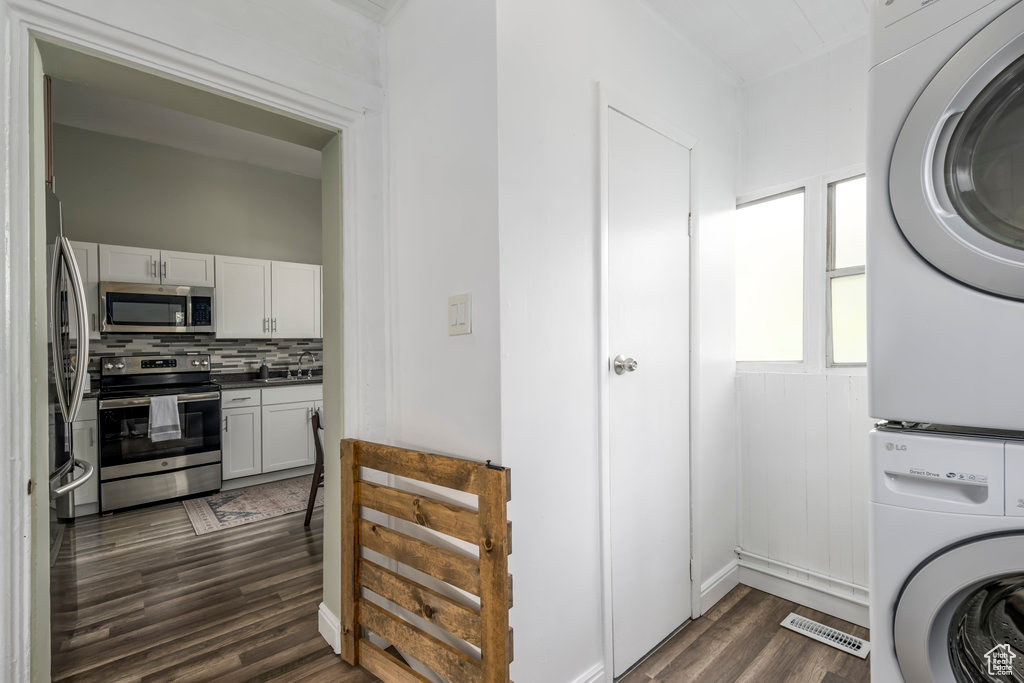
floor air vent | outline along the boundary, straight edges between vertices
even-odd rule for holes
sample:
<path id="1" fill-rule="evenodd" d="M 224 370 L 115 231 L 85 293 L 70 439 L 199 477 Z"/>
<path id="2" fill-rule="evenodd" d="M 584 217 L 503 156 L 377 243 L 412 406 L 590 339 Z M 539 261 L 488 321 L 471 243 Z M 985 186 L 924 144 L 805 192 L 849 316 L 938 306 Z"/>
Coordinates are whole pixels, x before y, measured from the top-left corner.
<path id="1" fill-rule="evenodd" d="M 866 658 L 870 649 L 870 642 L 848 634 L 844 632 L 824 625 L 791 612 L 780 624 L 784 627 L 861 658 Z"/>

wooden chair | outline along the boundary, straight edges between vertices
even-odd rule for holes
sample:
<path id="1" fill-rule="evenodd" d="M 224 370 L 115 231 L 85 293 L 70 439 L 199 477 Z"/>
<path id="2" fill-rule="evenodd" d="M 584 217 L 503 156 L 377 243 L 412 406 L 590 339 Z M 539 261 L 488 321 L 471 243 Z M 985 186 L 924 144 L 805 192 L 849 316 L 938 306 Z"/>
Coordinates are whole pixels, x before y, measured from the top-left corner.
<path id="1" fill-rule="evenodd" d="M 320 432 L 322 428 L 319 411 L 314 411 L 311 419 L 311 423 L 316 454 L 314 470 L 311 481 L 311 487 L 305 516 L 304 525 L 309 527 L 318 489 L 323 486 L 324 480 L 324 452 Z"/>

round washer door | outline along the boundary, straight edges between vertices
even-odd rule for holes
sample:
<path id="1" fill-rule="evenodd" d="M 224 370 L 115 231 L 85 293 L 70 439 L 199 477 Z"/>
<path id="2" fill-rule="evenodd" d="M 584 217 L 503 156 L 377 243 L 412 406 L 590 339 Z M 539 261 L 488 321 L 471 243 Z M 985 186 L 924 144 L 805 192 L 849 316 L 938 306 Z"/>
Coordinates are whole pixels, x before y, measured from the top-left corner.
<path id="1" fill-rule="evenodd" d="M 975 288 L 1003 296 L 1024 300 L 1024 134 L 1024 19 L 1024 2 L 1020 2 L 997 18 L 960 49 L 927 86 L 908 115 L 894 148 L 889 179 L 891 205 L 901 230 L 918 253 L 942 272 Z"/>
<path id="2" fill-rule="evenodd" d="M 893 634 L 897 658 L 906 683 L 964 683 L 1024 681 L 1024 532 L 988 536 L 949 548 L 922 564 L 906 583 L 896 605 Z"/>

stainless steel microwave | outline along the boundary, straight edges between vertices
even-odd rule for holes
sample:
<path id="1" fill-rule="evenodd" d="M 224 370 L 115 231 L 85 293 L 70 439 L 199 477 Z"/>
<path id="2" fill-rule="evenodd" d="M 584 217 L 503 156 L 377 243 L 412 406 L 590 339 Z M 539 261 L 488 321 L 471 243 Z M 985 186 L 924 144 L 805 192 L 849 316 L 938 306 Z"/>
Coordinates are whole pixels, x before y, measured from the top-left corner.
<path id="1" fill-rule="evenodd" d="M 100 282 L 101 312 L 101 332 L 190 333 L 211 333 L 215 331 L 214 288 L 199 287 L 111 282 Z"/>

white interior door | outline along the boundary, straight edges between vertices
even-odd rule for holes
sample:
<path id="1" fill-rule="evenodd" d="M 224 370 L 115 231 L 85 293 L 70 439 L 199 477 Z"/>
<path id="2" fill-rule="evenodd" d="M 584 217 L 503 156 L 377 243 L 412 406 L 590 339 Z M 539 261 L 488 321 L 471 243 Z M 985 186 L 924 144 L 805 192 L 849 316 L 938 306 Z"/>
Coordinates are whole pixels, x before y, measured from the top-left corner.
<path id="1" fill-rule="evenodd" d="M 607 152 L 608 187 L 607 302 L 609 356 L 608 423 L 608 459 L 613 651 L 614 675 L 619 676 L 690 618 L 689 417 L 689 270 L 690 150 L 675 140 L 609 108 Z M 625 361 L 620 375 L 614 367 L 618 355 Z M 637 362 L 631 371 L 629 358 Z"/>

